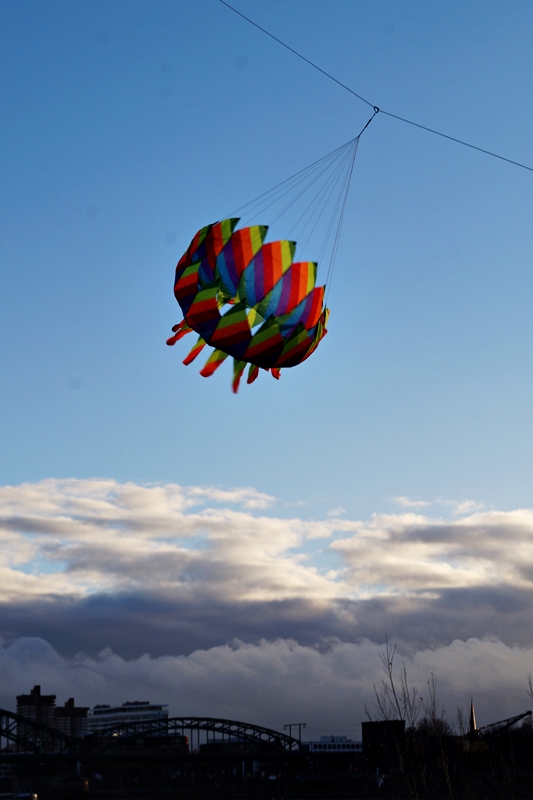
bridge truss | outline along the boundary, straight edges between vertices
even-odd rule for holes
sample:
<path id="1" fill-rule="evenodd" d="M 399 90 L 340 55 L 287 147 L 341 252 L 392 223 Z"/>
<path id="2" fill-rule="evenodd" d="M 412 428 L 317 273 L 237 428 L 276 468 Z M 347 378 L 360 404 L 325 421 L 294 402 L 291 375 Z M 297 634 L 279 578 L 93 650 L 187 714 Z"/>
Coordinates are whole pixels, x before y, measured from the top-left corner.
<path id="1" fill-rule="evenodd" d="M 298 752 L 300 744 L 297 739 L 275 730 L 238 721 L 217 718 L 195 717 L 177 717 L 166 719 L 117 725 L 76 738 L 72 738 L 59 731 L 9 711 L 0 709 L 0 755 L 62 756 L 79 760 L 118 756 L 160 756 L 165 757 L 206 752 L 237 750 L 241 748 L 276 754 L 288 754 Z"/>

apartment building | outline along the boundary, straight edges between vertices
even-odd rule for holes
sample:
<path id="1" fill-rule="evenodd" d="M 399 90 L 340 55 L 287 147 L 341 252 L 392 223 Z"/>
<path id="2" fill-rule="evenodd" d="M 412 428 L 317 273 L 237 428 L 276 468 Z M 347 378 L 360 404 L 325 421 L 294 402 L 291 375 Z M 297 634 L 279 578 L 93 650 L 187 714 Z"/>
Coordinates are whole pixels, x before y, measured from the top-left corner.
<path id="1" fill-rule="evenodd" d="M 152 704 L 148 701 L 129 701 L 119 706 L 97 705 L 88 712 L 88 733 L 113 727 L 118 727 L 134 722 L 168 721 L 168 705 Z"/>

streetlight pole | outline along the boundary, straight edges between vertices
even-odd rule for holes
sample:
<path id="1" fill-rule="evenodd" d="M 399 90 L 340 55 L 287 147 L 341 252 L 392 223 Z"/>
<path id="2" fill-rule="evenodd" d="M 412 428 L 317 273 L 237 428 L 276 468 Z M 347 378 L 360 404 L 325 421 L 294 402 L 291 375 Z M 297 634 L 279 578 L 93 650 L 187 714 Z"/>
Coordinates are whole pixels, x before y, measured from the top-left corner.
<path id="1" fill-rule="evenodd" d="M 301 751 L 301 733 L 302 729 L 306 729 L 306 723 L 299 722 L 297 723 L 289 723 L 284 725 L 284 730 L 289 729 L 289 735 L 292 739 L 292 727 L 298 727 L 298 733 L 299 751 Z"/>

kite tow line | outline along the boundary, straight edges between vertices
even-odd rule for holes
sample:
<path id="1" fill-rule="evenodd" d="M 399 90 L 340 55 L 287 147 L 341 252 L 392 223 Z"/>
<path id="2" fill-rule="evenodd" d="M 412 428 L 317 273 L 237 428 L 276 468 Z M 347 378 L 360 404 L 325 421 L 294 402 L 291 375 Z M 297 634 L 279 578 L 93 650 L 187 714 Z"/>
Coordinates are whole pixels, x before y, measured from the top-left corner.
<path id="1" fill-rule="evenodd" d="M 225 0 L 218 0 L 224 5 L 263 33 L 291 52 L 299 58 L 321 73 L 366 104 L 385 115 L 433 134 L 506 162 L 527 170 L 533 172 L 533 167 L 521 163 L 498 154 L 423 125 L 390 112 L 379 108 L 345 84 L 291 47 L 247 16 L 232 6 Z"/>
<path id="2" fill-rule="evenodd" d="M 374 107 L 374 113 L 372 116 L 365 125 L 359 134 L 357 138 L 359 138 L 366 129 L 370 124 L 374 118 L 380 111 L 379 107 L 375 106 Z"/>

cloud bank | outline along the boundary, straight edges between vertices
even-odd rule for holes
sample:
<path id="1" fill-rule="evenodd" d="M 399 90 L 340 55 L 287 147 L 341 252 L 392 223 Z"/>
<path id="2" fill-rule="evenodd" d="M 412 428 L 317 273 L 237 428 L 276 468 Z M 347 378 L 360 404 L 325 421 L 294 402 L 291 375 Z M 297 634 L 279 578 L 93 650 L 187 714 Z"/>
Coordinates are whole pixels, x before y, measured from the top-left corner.
<path id="1" fill-rule="evenodd" d="M 1 707 L 14 707 L 14 697 L 39 682 L 48 693 L 57 693 L 59 704 L 74 696 L 79 704 L 116 703 L 137 699 L 169 703 L 171 716 L 199 715 L 243 720 L 281 730 L 286 722 L 296 719 L 308 722 L 308 739 L 329 732 L 360 738 L 360 723 L 365 717 L 365 705 L 374 712 L 373 684 L 380 685 L 381 675 L 378 645 L 367 640 L 358 643 L 332 642 L 325 648 L 303 646 L 291 640 L 263 641 L 253 644 L 238 641 L 183 656 L 143 657 L 127 660 L 106 649 L 95 658 L 82 654 L 72 659 L 62 657 L 42 638 L 22 638 L 10 646 L 0 648 Z M 525 710 L 532 703 L 526 692 L 528 671 L 533 661 L 533 649 L 510 648 L 501 643 L 472 639 L 432 650 L 426 649 L 397 660 L 398 672 L 404 661 L 411 682 L 424 694 L 431 672 L 437 676 L 438 692 L 450 722 L 454 725 L 457 705 L 467 714 L 472 693 L 475 697 L 479 725 Z"/>
<path id="2" fill-rule="evenodd" d="M 400 655 L 410 661 L 414 679 L 424 681 L 433 670 L 450 695 L 474 691 L 484 697 L 505 685 L 508 704 L 526 702 L 525 680 L 533 665 L 529 648 L 533 645 L 533 510 L 481 511 L 469 500 L 451 504 L 451 519 L 431 517 L 424 502 L 398 498 L 400 514 L 377 514 L 368 520 L 348 520 L 343 509 L 334 509 L 322 520 L 276 514 L 276 499 L 250 488 L 183 487 L 176 485 L 140 485 L 109 480 L 51 480 L 0 488 L 0 632 L 5 641 L 2 668 L 4 686 L 25 692 L 32 680 L 44 684 L 46 679 L 30 664 L 45 663 L 53 680 L 87 703 L 114 697 L 117 689 L 131 686 L 131 693 L 161 700 L 160 690 L 176 704 L 175 713 L 206 713 L 230 716 L 270 715 L 269 698 L 260 685 L 267 676 L 279 707 L 301 716 L 319 686 L 334 719 L 342 715 L 347 696 L 354 700 L 348 716 L 359 719 L 379 666 L 379 648 L 387 635 L 398 642 Z M 317 704 L 314 714 L 327 723 Z M 224 701 L 216 694 L 224 686 Z"/>

